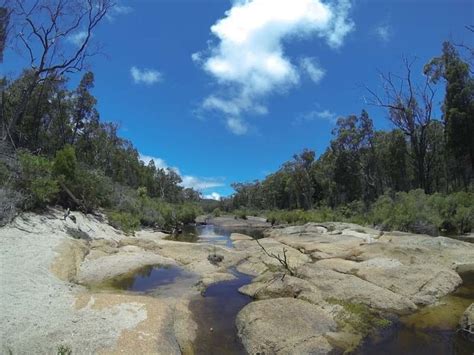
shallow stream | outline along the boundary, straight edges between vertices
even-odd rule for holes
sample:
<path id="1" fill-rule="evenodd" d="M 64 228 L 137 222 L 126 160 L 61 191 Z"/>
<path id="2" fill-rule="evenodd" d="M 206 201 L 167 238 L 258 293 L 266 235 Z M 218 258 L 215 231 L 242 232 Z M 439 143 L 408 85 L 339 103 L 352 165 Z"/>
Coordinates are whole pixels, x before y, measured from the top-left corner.
<path id="1" fill-rule="evenodd" d="M 452 294 L 441 299 L 437 305 L 423 308 L 411 315 L 403 317 L 382 333 L 368 338 L 356 352 L 360 355 L 399 355 L 474 355 L 474 343 L 468 341 L 456 331 L 461 314 L 474 300 L 474 273 L 463 275 L 463 285 Z M 251 302 L 251 298 L 237 292 L 240 287 L 251 282 L 252 278 L 231 268 L 234 279 L 213 284 L 200 296 L 194 297 L 189 305 L 198 326 L 197 337 L 194 343 L 196 354 L 246 354 L 238 337 L 235 322 L 236 315 L 247 304 Z M 197 281 L 196 276 L 178 267 L 167 267 L 151 266 L 139 270 L 128 276 L 112 280 L 110 286 L 128 291 L 141 292 L 153 295 L 179 295 L 186 290 L 190 290 Z M 262 230 L 228 230 L 210 225 L 186 227 L 181 234 L 169 238 L 177 241 L 214 244 L 232 247 L 231 232 L 239 232 L 258 238 L 262 237 Z"/>

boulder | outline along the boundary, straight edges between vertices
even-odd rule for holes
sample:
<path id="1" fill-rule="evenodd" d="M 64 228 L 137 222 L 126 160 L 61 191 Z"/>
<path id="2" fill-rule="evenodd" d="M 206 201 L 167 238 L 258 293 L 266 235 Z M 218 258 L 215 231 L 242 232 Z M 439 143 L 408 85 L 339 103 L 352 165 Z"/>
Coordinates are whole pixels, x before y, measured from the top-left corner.
<path id="1" fill-rule="evenodd" d="M 326 354 L 334 349 L 323 335 L 329 332 L 334 332 L 337 328 L 337 324 L 331 315 L 321 307 L 309 303 L 298 299 L 288 298 L 278 298 L 276 299 L 258 301 L 250 303 L 239 312 L 236 321 L 239 336 L 245 348 L 249 354 Z"/>
<path id="2" fill-rule="evenodd" d="M 364 304 L 372 308 L 399 314 L 407 314 L 417 309 L 416 305 L 408 298 L 382 287 L 367 281 L 355 275 L 338 272 L 326 267 L 317 264 L 308 264 L 301 267 L 298 271 L 300 277 L 308 281 L 315 286 L 324 298 L 333 298 L 344 301 Z"/>

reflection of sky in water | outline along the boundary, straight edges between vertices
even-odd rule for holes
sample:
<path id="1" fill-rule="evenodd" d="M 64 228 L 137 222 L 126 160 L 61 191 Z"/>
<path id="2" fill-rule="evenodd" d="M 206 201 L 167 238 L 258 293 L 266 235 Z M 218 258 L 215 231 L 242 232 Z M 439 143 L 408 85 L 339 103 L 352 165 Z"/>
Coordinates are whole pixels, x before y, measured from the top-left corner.
<path id="1" fill-rule="evenodd" d="M 148 266 L 136 271 L 134 275 L 117 279 L 113 281 L 113 286 L 125 290 L 143 292 L 154 289 L 160 286 L 170 284 L 174 282 L 176 278 L 184 275 L 184 272 L 179 267 L 173 266 L 164 267 L 156 266 Z"/>
<path id="2" fill-rule="evenodd" d="M 198 243 L 206 243 L 220 245 L 232 248 L 233 244 L 230 238 L 232 233 L 241 233 L 257 238 L 261 238 L 263 235 L 263 230 L 254 228 L 242 229 L 243 228 L 233 229 L 223 228 L 212 225 L 201 225 L 197 226 L 184 226 L 182 234 L 168 236 L 166 239 L 176 241 Z"/>

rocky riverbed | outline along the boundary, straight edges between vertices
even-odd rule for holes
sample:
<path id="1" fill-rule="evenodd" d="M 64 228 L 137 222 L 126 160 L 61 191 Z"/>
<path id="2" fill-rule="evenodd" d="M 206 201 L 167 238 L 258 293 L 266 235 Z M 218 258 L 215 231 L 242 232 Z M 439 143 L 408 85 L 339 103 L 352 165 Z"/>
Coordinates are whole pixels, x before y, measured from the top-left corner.
<path id="1" fill-rule="evenodd" d="M 74 213 L 76 221 L 64 220 L 62 211 L 51 210 L 46 215 L 24 214 L 0 230 L 1 293 L 0 298 L 0 340 L 2 353 L 56 353 L 60 346 L 73 350 L 73 354 L 108 353 L 192 354 L 204 347 L 195 345 L 195 338 L 203 332 L 190 305 L 195 303 L 208 286 L 236 278 L 234 269 L 254 277 L 251 283 L 241 286 L 240 292 L 254 299 L 238 313 L 235 322 L 239 338 L 248 353 L 284 354 L 327 353 L 355 349 L 367 335 L 388 327 L 399 318 L 438 304 L 447 295 L 455 291 L 463 282 L 461 276 L 474 272 L 474 245 L 453 239 L 401 233 L 383 233 L 369 228 L 343 223 L 328 223 L 270 229 L 264 220 L 241 221 L 217 218 L 212 223 L 239 228 L 256 227 L 266 230 L 259 242 L 244 234 L 232 233 L 232 246 L 213 242 L 209 236 L 197 244 L 168 239 L 166 234 L 144 230 L 129 237 L 111 227 L 100 218 Z M 130 287 L 116 288 L 118 282 L 146 266 L 158 266 L 180 271 L 166 285 L 152 292 L 135 292 Z M 467 334 L 472 328 L 472 305 L 460 319 Z M 224 257 L 219 263 L 209 262 L 208 255 L 215 253 Z"/>

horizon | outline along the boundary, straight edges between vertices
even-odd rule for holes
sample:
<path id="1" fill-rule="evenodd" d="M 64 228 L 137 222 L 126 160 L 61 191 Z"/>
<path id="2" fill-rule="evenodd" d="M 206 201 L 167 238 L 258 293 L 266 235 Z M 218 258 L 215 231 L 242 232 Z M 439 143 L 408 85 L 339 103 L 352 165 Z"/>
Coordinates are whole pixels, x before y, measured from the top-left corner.
<path id="1" fill-rule="evenodd" d="M 314 149 L 318 156 L 326 150 L 337 118 L 367 110 L 378 130 L 391 128 L 384 110 L 364 104 L 365 87 L 377 89 L 380 85 L 376 68 L 382 72 L 401 73 L 402 57 L 415 58 L 414 73 L 421 78 L 423 65 L 441 52 L 442 41 L 452 40 L 458 43 L 472 43 L 472 34 L 464 28 L 472 19 L 474 5 L 468 1 L 432 1 L 429 8 L 423 6 L 426 2 L 391 1 L 383 3 L 365 0 L 357 1 L 321 2 L 317 0 L 297 0 L 290 8 L 282 2 L 270 9 L 268 0 L 254 0 L 247 2 L 213 1 L 151 1 L 122 2 L 94 34 L 94 40 L 103 43 L 105 56 L 96 56 L 90 59 L 90 69 L 95 74 L 95 87 L 92 91 L 98 100 L 98 108 L 102 120 L 120 123 L 120 135 L 132 141 L 146 163 L 152 158 L 157 166 L 175 168 L 183 178 L 183 185 L 200 190 L 205 197 L 216 198 L 232 194 L 231 183 L 261 179 L 279 168 L 284 161 L 306 148 Z M 2 65 L 2 74 L 14 79 L 25 66 L 25 60 L 12 50 L 7 50 Z M 438 89 L 439 98 L 435 117 L 439 119 L 443 90 Z M 75 86 L 83 73 L 71 75 L 70 86 Z M 265 26 L 252 26 L 251 18 L 265 22 Z M 422 14 L 423 27 L 417 21 Z M 74 46 L 74 36 L 67 45 Z"/>

